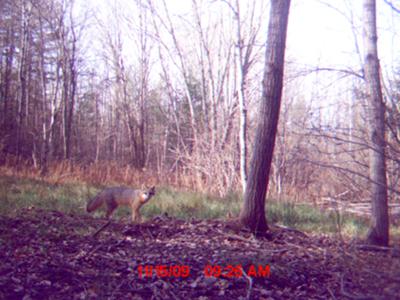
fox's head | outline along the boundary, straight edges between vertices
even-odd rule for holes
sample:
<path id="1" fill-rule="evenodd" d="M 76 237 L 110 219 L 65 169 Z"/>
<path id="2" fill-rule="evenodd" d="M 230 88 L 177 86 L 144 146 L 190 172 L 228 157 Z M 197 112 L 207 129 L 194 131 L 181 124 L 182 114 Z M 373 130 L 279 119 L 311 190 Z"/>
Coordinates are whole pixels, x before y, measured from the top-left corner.
<path id="1" fill-rule="evenodd" d="M 152 187 L 146 191 L 143 191 L 141 195 L 141 199 L 143 203 L 148 201 L 152 198 L 151 197 L 155 195 L 155 186 Z"/>

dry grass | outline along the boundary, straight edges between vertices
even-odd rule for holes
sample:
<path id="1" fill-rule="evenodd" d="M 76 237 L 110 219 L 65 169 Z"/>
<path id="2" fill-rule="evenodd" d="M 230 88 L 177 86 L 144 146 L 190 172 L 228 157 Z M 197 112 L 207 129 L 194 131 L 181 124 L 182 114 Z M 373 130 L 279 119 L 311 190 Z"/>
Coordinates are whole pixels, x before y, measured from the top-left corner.
<path id="1" fill-rule="evenodd" d="M 119 185 L 140 186 L 161 185 L 161 178 L 166 178 L 157 175 L 147 170 L 137 170 L 129 166 L 125 166 L 115 163 L 102 163 L 87 165 L 78 165 L 67 162 L 54 163 L 50 165 L 46 175 L 41 175 L 40 170 L 26 163 L 20 163 L 18 167 L 14 167 L 11 162 L 0 166 L 0 174 L 19 178 L 34 179 L 38 179 L 53 184 L 62 184 L 74 182 L 84 183 L 96 186 L 102 186 L 118 184 Z M 170 182 L 166 180 L 165 184 Z"/>
<path id="2" fill-rule="evenodd" d="M 154 200 L 144 207 L 144 215 L 149 217 L 166 212 L 171 215 L 181 218 L 200 218 L 204 219 L 223 218 L 229 214 L 238 215 L 242 201 L 238 193 L 231 193 L 222 198 L 199 191 L 195 191 L 191 185 L 183 186 L 182 181 L 175 176 L 162 176 L 146 170 L 138 171 L 129 166 L 123 166 L 113 163 L 93 164 L 89 166 L 79 166 L 66 163 L 50 165 L 48 175 L 41 176 L 39 170 L 27 164 L 20 164 L 18 168 L 14 167 L 10 164 L 0 166 L 0 186 L 1 214 L 17 214 L 19 208 L 33 206 L 54 209 L 66 212 L 83 213 L 86 201 L 105 186 L 124 185 L 139 188 L 153 185 L 157 185 L 157 194 Z M 288 201 L 268 201 L 267 212 L 268 220 L 273 223 L 278 223 L 310 232 L 335 233 L 340 227 L 343 235 L 352 236 L 357 236 L 365 234 L 367 223 L 358 218 L 348 215 L 341 215 L 340 221 L 334 215 L 324 213 L 314 207 L 305 204 L 301 205 Z M 391 234 L 398 237 L 399 225 L 391 227 Z M 130 212 L 122 209 L 117 213 L 117 217 L 128 216 Z"/>

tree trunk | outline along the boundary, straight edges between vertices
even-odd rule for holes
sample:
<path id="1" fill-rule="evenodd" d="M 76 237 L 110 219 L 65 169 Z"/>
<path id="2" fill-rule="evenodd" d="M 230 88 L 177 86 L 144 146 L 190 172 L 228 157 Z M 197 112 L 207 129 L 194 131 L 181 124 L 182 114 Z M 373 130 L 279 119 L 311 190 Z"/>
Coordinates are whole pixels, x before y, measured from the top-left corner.
<path id="1" fill-rule="evenodd" d="M 389 229 L 388 214 L 387 191 L 386 168 L 385 145 L 385 109 L 382 94 L 377 46 L 376 7 L 376 0 L 364 0 L 364 33 L 365 63 L 364 68 L 369 104 L 367 108 L 370 140 L 371 144 L 370 153 L 370 177 L 372 181 L 371 185 L 372 207 L 372 223 L 367 238 L 367 242 L 373 244 L 378 245 L 387 246 L 389 241 Z"/>
<path id="2" fill-rule="evenodd" d="M 284 59 L 290 0 L 272 0 L 271 4 L 265 60 L 265 66 L 263 78 L 263 91 L 255 142 L 243 205 L 240 215 L 240 221 L 253 232 L 257 234 L 265 232 L 268 228 L 267 222 L 265 216 L 265 198 L 269 179 L 269 175 L 274 147 L 279 115 L 283 82 Z"/>
<path id="3" fill-rule="evenodd" d="M 7 39 L 6 42 L 9 42 L 11 45 L 7 48 L 3 50 L 2 56 L 5 55 L 5 73 L 2 77 L 2 81 L 1 85 L 2 91 L 2 97 L 1 101 L 4 102 L 3 111 L 2 132 L 9 132 L 12 127 L 12 120 L 11 105 L 10 104 L 12 96 L 12 91 L 13 73 L 13 69 L 16 62 L 15 55 L 16 55 L 15 46 L 10 42 Z M 13 27 L 8 34 L 9 35 L 8 39 L 12 40 L 15 34 Z M 6 143 L 9 144 L 8 138 Z"/>
<path id="4" fill-rule="evenodd" d="M 246 189 L 247 179 L 247 111 L 245 90 L 247 70 L 249 66 L 249 62 L 244 60 L 244 42 L 242 34 L 240 9 L 240 5 L 238 0 L 236 2 L 237 28 L 236 46 L 237 76 L 237 89 L 239 104 L 240 115 L 239 122 L 239 134 L 240 156 L 240 176 L 243 193 L 244 194 Z"/>

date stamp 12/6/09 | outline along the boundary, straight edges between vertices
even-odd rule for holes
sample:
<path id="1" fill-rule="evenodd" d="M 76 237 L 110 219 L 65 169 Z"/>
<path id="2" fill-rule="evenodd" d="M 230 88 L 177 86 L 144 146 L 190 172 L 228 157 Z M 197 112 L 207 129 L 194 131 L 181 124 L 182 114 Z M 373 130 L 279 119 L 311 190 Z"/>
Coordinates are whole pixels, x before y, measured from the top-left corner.
<path id="1" fill-rule="evenodd" d="M 244 269 L 241 265 L 228 265 L 224 266 L 218 265 L 206 265 L 203 270 L 204 277 L 227 278 L 239 278 L 243 276 L 256 277 L 262 277 L 269 278 L 271 273 L 270 265 L 266 264 L 267 265 L 250 265 Z M 190 267 L 187 265 L 139 265 L 137 268 L 139 278 L 151 277 L 155 276 L 161 278 L 187 278 L 191 275 L 190 272 Z"/>

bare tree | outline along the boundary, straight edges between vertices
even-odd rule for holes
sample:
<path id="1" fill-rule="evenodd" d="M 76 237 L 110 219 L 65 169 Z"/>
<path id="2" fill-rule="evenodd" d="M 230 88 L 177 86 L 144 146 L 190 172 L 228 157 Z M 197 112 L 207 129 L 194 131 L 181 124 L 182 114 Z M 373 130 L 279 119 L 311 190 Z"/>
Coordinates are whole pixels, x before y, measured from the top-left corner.
<path id="1" fill-rule="evenodd" d="M 283 82 L 284 60 L 288 19 L 289 14 L 290 0 L 272 0 L 271 3 L 267 42 L 265 58 L 265 66 L 263 80 L 263 88 L 262 99 L 256 134 L 256 141 L 253 152 L 250 171 L 244 198 L 244 203 L 240 215 L 240 221 L 252 231 L 256 233 L 262 233 L 269 229 L 267 223 L 265 216 L 265 200 L 269 177 L 269 173 L 271 165 L 279 116 Z"/>
<path id="2" fill-rule="evenodd" d="M 386 164 L 385 147 L 386 147 L 385 136 L 385 107 L 383 100 L 381 85 L 379 60 L 377 46 L 377 38 L 378 40 L 376 21 L 376 0 L 364 0 L 363 6 L 364 16 L 364 38 L 365 56 L 364 69 L 368 95 L 369 102 L 368 109 L 368 123 L 371 146 L 370 151 L 370 170 L 372 205 L 372 223 L 367 238 L 367 242 L 373 244 L 387 246 L 389 241 L 389 231 L 387 193 Z"/>
<path id="3" fill-rule="evenodd" d="M 71 0 L 68 7 L 69 11 L 64 13 L 65 15 L 61 17 L 61 20 L 68 15 L 70 27 L 62 26 L 61 34 L 62 50 L 63 85 L 63 98 L 64 106 L 63 123 L 64 159 L 68 160 L 71 158 L 72 138 L 72 130 L 74 121 L 74 117 L 78 76 L 77 69 L 77 37 L 74 18 L 72 12 L 74 4 L 74 0 Z"/>
<path id="4" fill-rule="evenodd" d="M 240 162 L 240 176 L 243 193 L 245 192 L 247 181 L 247 154 L 248 150 L 247 139 L 248 116 L 247 109 L 248 102 L 246 93 L 246 89 L 248 84 L 248 75 L 251 67 L 254 62 L 254 53 L 255 43 L 261 25 L 261 21 L 256 24 L 255 19 L 256 2 L 254 1 L 250 3 L 248 8 L 249 12 L 248 20 L 249 18 L 249 32 L 247 38 L 244 33 L 243 22 L 243 18 L 239 1 L 236 0 L 234 5 L 227 1 L 223 0 L 231 9 L 234 15 L 236 28 L 235 49 L 235 61 L 236 93 L 239 104 L 239 128 Z"/>
<path id="5" fill-rule="evenodd" d="M 21 17 L 20 40 L 20 61 L 18 71 L 18 79 L 19 81 L 18 85 L 19 91 L 18 95 L 17 116 L 16 149 L 16 154 L 18 159 L 20 159 L 21 151 L 23 140 L 23 135 L 26 134 L 26 130 L 27 122 L 26 123 L 29 98 L 28 88 L 29 84 L 29 79 L 31 74 L 28 73 L 28 67 L 30 63 L 31 57 L 29 54 L 30 50 L 30 46 L 28 42 L 28 39 L 31 34 L 30 32 L 31 7 L 30 3 L 26 3 L 25 1 L 21 2 Z"/>

